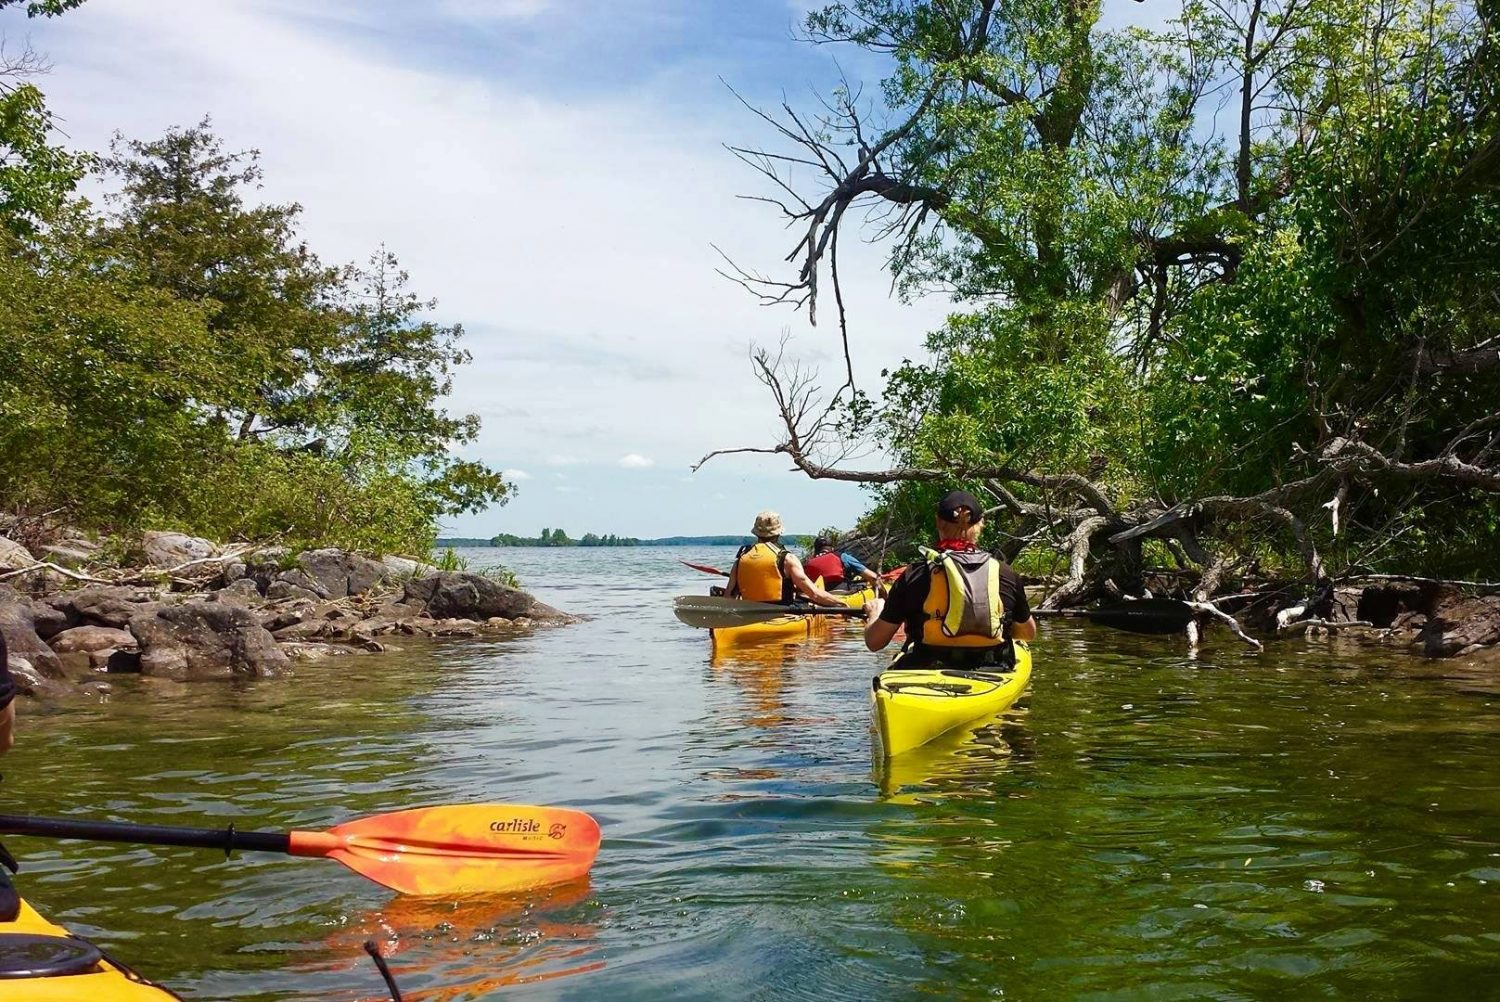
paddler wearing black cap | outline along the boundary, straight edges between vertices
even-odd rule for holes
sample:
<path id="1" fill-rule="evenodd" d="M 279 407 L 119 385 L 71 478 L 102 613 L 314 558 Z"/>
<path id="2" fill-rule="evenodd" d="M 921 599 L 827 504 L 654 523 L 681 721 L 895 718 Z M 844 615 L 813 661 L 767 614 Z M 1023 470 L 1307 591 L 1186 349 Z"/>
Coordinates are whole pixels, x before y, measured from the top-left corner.
<path id="1" fill-rule="evenodd" d="M 923 549 L 926 560 L 912 563 L 892 587 L 888 598 L 866 604 L 865 642 L 870 650 L 885 649 L 902 626 L 906 626 L 907 642 L 900 660 L 903 666 L 918 667 L 930 664 L 971 667 L 1006 663 L 1012 640 L 1030 641 L 1038 631 L 1020 578 L 1000 556 L 979 550 L 976 545 L 983 528 L 983 508 L 971 493 L 957 489 L 946 494 L 937 504 L 936 523 L 938 538 L 936 549 Z"/>

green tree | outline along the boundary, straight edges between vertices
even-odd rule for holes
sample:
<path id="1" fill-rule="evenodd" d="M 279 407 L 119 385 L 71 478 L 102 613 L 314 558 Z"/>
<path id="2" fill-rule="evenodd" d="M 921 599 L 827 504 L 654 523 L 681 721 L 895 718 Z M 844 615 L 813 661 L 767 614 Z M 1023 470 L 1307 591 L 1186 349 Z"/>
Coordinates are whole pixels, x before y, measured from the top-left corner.
<path id="1" fill-rule="evenodd" d="M 889 56 L 895 68 L 881 90 L 892 125 L 878 129 L 851 88 L 834 93 L 822 128 L 785 128 L 797 162 L 817 169 L 786 175 L 782 150 L 740 152 L 799 197 L 783 206 L 804 239 L 792 253 L 800 270 L 787 282 L 743 276 L 771 299 L 815 306 L 820 289 L 838 289 L 837 236 L 868 204 L 894 242 L 890 268 L 906 292 L 945 287 L 965 306 L 926 340 L 927 355 L 888 371 L 878 397 L 854 392 L 852 364 L 832 410 L 810 405 L 811 378 L 762 351 L 757 372 L 775 392 L 787 434 L 771 451 L 787 454 L 811 475 L 911 486 L 880 487 L 881 513 L 908 520 L 900 530 L 925 532 L 927 496 L 939 482 L 963 480 L 994 498 L 1015 539 L 1047 540 L 1076 570 L 1058 601 L 1085 596 L 1082 568 L 1100 552 L 1121 563 L 1092 579 L 1130 582 L 1145 537 L 1167 538 L 1172 559 L 1200 570 L 1203 591 L 1216 589 L 1230 561 L 1287 555 L 1314 577 L 1326 576 L 1320 546 L 1353 563 L 1413 556 L 1393 540 L 1480 539 L 1500 503 L 1500 364 L 1493 350 L 1500 317 L 1492 291 L 1500 279 L 1500 171 L 1493 4 L 1271 0 L 1184 3 L 1180 18 L 1159 32 L 1101 27 L 1099 1 L 847 0 L 811 13 L 806 30 L 816 42 L 854 45 Z M 849 454 L 840 427 L 876 428 L 898 462 L 892 470 L 848 471 L 818 457 Z M 1451 568 L 1481 570 L 1496 550 L 1486 546 Z"/>
<path id="2" fill-rule="evenodd" d="M 59 210 L 89 166 L 90 158 L 84 155 L 71 153 L 50 143 L 54 123 L 40 90 L 28 83 L 6 84 L 4 71 L 0 68 L 0 237 L 27 239 L 35 237 L 41 225 Z"/>

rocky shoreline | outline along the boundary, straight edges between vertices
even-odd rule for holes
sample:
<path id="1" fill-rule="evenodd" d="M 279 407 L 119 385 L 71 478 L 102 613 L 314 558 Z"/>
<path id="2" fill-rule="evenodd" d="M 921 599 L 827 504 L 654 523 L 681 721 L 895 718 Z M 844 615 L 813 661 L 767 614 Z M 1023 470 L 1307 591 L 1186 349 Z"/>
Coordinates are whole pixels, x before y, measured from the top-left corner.
<path id="1" fill-rule="evenodd" d="M 82 534 L 62 532 L 51 541 L 30 546 L 0 535 L 0 627 L 8 648 L 10 669 L 23 693 L 43 698 L 72 692 L 107 693 L 109 674 L 128 673 L 179 680 L 239 677 L 276 677 L 290 673 L 296 663 L 388 650 L 392 637 L 465 637 L 575 622 L 577 618 L 540 603 L 527 593 L 483 574 L 443 571 L 429 564 L 399 556 L 371 557 L 339 549 L 314 549 L 296 553 L 280 547 L 222 547 L 210 541 L 173 532 L 149 532 L 123 547 L 118 540 L 95 541 Z"/>

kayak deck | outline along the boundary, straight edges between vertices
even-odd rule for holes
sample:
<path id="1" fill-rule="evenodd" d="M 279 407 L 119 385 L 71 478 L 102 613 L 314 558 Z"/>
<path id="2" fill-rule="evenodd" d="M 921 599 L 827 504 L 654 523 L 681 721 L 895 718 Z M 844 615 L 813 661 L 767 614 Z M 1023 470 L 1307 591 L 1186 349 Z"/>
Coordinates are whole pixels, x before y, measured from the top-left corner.
<path id="1" fill-rule="evenodd" d="M 164 987 L 153 984 L 102 953 L 96 946 L 71 934 L 68 930 L 47 920 L 22 899 L 16 919 L 0 922 L 0 997 L 11 1002 L 162 1002 L 181 998 Z"/>
<path id="2" fill-rule="evenodd" d="M 914 669 L 891 668 L 874 678 L 872 688 L 872 730 L 880 754 L 888 758 L 921 746 L 949 730 L 1008 709 L 1020 697 L 1030 680 L 1032 663 L 1029 647 L 1023 642 L 1015 642 L 1016 665 L 991 671 L 953 669 L 936 666 Z"/>

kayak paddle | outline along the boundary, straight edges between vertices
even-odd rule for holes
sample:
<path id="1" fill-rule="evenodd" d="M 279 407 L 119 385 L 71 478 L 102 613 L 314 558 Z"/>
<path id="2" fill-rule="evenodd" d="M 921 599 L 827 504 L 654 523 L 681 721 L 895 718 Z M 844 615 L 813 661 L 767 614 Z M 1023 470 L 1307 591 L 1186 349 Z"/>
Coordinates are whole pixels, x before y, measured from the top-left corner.
<path id="1" fill-rule="evenodd" d="M 703 565 L 683 560 L 677 562 L 693 569 L 706 573 L 728 578 L 729 572 L 707 565 Z M 893 581 L 904 573 L 906 569 L 905 564 L 879 575 L 881 581 Z"/>
<path id="2" fill-rule="evenodd" d="M 679 596 L 674 599 L 674 612 L 679 620 L 690 626 L 709 629 L 720 629 L 776 620 L 790 616 L 812 615 L 851 616 L 861 617 L 865 614 L 861 607 L 846 607 L 790 606 L 771 603 L 752 602 L 720 596 Z"/>
<path id="3" fill-rule="evenodd" d="M 571 809 L 505 804 L 472 804 L 411 809 L 349 821 L 324 831 L 237 831 L 233 828 L 211 829 L 0 815 L 0 834 L 7 834 L 161 845 L 269 852 L 334 859 L 365 877 L 403 894 L 442 895 L 510 891 L 576 879 L 587 873 L 597 853 L 601 837 L 598 823 L 588 814 Z"/>
<path id="4" fill-rule="evenodd" d="M 1089 609 L 1032 610 L 1035 617 L 1083 618 L 1100 625 L 1128 632 L 1150 635 L 1165 635 L 1183 631 L 1197 613 L 1185 602 L 1164 598 L 1149 598 Z"/>
<path id="5" fill-rule="evenodd" d="M 706 573 L 724 577 L 728 577 L 730 573 L 711 566 L 698 564 L 679 559 L 679 562 L 690 568 Z"/>

